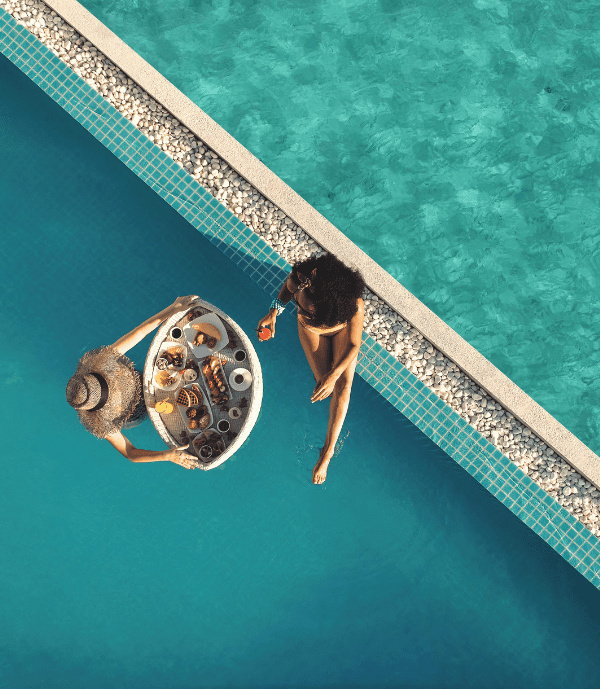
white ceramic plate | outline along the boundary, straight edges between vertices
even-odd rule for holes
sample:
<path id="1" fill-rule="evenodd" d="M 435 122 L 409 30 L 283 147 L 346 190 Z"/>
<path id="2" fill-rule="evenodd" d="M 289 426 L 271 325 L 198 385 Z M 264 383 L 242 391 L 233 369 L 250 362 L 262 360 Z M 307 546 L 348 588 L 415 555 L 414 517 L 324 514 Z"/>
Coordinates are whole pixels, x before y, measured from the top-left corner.
<path id="1" fill-rule="evenodd" d="M 186 347 L 175 342 L 163 342 L 160 346 L 159 351 L 156 357 L 153 369 L 153 384 L 160 389 L 167 391 L 171 391 L 178 388 L 182 381 L 182 376 L 175 371 L 181 371 L 185 367 L 186 359 Z M 160 371 L 156 366 L 156 360 L 161 358 L 163 352 L 175 346 L 180 346 L 183 351 L 183 364 L 181 369 L 177 369 L 168 372 L 176 377 L 176 382 L 169 386 L 164 387 L 158 384 L 155 377 Z"/>
<path id="2" fill-rule="evenodd" d="M 183 328 L 184 334 L 194 355 L 198 359 L 202 359 L 224 348 L 229 342 L 225 327 L 222 321 L 216 314 L 211 312 L 202 316 L 187 324 Z M 195 346 L 193 342 L 197 332 L 192 326 L 199 323 L 208 323 L 215 326 L 219 331 L 221 335 L 221 339 L 217 343 L 216 347 L 211 350 L 206 344 Z"/>
<path id="3" fill-rule="evenodd" d="M 210 420 L 209 425 L 203 430 L 205 431 L 212 427 L 213 423 L 213 416 L 210 404 L 206 398 L 206 394 L 199 383 L 198 385 L 199 386 L 202 398 L 198 406 L 203 405 L 207 407 Z M 174 404 L 178 407 L 183 420 L 187 433 L 202 433 L 201 429 L 190 429 L 188 424 L 189 420 L 186 414 L 187 407 L 180 406 L 175 400 Z M 191 389 L 193 384 L 194 383 L 185 384 L 184 388 Z"/>
<path id="4" fill-rule="evenodd" d="M 252 382 L 252 376 L 250 372 L 246 369 L 241 368 L 237 368 L 232 371 L 229 376 L 229 383 L 232 389 L 239 391 L 245 391 L 251 386 Z M 235 379 L 240 375 L 243 377 L 243 381 L 241 383 L 237 383 Z"/>

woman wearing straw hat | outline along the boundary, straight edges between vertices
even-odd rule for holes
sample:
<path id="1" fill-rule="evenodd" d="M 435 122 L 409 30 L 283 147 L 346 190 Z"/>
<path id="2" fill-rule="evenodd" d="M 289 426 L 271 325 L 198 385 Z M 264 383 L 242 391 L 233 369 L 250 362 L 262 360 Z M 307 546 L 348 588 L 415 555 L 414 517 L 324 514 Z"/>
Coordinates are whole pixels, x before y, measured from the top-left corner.
<path id="1" fill-rule="evenodd" d="M 164 451 L 152 451 L 136 448 L 121 432 L 121 428 L 130 428 L 140 423 L 147 415 L 142 393 L 142 382 L 140 374 L 125 354 L 165 320 L 180 311 L 187 309 L 198 297 L 194 295 L 175 299 L 174 303 L 146 321 L 111 345 L 88 351 L 79 361 L 75 373 L 68 382 L 66 392 L 68 403 L 75 408 L 84 427 L 98 438 L 105 438 L 125 457 L 134 462 L 170 461 L 189 469 L 196 466 L 193 456 L 183 451 L 188 445 Z"/>

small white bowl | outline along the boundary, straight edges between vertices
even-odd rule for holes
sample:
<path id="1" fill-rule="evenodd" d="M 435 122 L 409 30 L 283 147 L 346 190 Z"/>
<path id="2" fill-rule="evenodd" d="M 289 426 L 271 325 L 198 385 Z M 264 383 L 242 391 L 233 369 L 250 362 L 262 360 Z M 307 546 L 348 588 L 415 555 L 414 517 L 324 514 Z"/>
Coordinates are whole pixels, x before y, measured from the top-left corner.
<path id="1" fill-rule="evenodd" d="M 183 376 L 186 382 L 191 382 L 195 381 L 198 377 L 198 375 L 195 370 L 190 368 L 191 369 L 185 369 L 183 373 Z"/>
<path id="2" fill-rule="evenodd" d="M 231 388 L 237 391 L 245 391 L 251 386 L 252 382 L 252 375 L 247 369 L 239 368 L 232 371 L 229 377 L 229 381 Z M 239 377 L 243 379 L 239 382 L 235 379 Z"/>

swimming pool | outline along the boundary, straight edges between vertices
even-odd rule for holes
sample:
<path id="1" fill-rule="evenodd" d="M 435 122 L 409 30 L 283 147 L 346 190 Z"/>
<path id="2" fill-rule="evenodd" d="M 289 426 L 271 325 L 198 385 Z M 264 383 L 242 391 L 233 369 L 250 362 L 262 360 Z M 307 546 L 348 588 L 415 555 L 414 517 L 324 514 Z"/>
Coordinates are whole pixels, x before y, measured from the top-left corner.
<path id="1" fill-rule="evenodd" d="M 410 7 L 374 0 L 359 3 L 305 2 L 151 2 L 86 0 L 82 3 L 411 291 L 593 450 L 599 452 L 600 402 L 593 386 L 600 372 L 598 301 L 599 194 L 596 188 L 598 148 L 591 123 L 598 104 L 590 88 L 599 65 L 588 1 L 566 8 L 559 4 L 509 3 L 501 5 L 419 3 Z"/>
<path id="2" fill-rule="evenodd" d="M 600 605 L 597 590 L 358 377 L 345 432 L 350 431 L 322 492 L 308 483 L 316 451 L 325 426 L 323 411 L 306 403 L 313 384 L 290 317 L 278 330 L 277 347 L 258 350 L 265 377 L 263 413 L 244 448 L 221 468 L 207 474 L 189 473 L 172 466 L 131 464 L 81 429 L 64 400 L 64 386 L 81 352 L 114 339 L 180 293 L 197 290 L 249 330 L 263 313 L 266 294 L 13 66 L 0 57 L 2 156 L 12 162 L 0 171 L 1 202 L 7 260 L 3 274 L 2 335 L 6 360 L 3 382 L 4 455 L 2 552 L 6 554 L 1 572 L 2 680 L 14 687 L 49 684 L 71 687 L 316 686 L 559 687 L 568 680 L 594 687 Z M 161 443 L 149 423 L 130 432 L 134 441 L 159 449 Z M 148 290 L 148 271 L 162 272 L 155 290 Z M 137 349 L 135 360 L 142 362 L 147 342 Z"/>

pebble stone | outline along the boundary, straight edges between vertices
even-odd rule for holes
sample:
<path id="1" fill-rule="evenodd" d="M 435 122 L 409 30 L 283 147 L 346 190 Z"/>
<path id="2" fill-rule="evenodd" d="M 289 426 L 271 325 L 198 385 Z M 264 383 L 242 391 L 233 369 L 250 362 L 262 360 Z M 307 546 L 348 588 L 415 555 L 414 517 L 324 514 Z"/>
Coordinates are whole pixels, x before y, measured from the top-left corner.
<path id="1" fill-rule="evenodd" d="M 0 0 L 0 5 L 37 37 L 176 162 L 291 264 L 324 252 L 320 246 L 278 208 L 229 167 L 226 162 L 186 128 L 45 4 L 36 0 Z M 531 431 L 504 409 L 450 360 L 441 353 L 401 316 L 367 288 L 363 295 L 365 302 L 365 330 L 472 426 L 480 432 L 595 535 L 600 535 L 600 491 L 587 481 Z"/>

